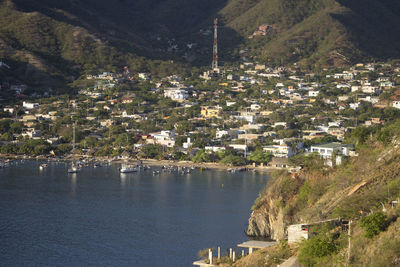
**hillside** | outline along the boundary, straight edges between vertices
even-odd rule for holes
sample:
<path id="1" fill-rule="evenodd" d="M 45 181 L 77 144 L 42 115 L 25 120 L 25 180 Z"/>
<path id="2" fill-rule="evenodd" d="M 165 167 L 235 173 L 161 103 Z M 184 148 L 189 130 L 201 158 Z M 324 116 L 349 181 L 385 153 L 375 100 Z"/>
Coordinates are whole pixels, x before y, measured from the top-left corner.
<path id="1" fill-rule="evenodd" d="M 62 85 L 84 73 L 103 70 L 114 71 L 128 65 L 135 71 L 149 71 L 162 75 L 174 71 L 177 65 L 208 66 L 210 62 L 212 38 L 212 34 L 199 34 L 200 30 L 209 30 L 215 16 L 220 17 L 220 57 L 222 62 L 237 61 L 239 49 L 249 49 L 248 57 L 253 57 L 258 61 L 273 65 L 298 63 L 313 67 L 330 66 L 339 66 L 359 61 L 397 59 L 400 54 L 400 38 L 397 33 L 400 26 L 400 5 L 398 1 L 390 0 L 381 1 L 341 0 L 253 0 L 249 1 L 237 0 L 193 0 L 189 1 L 177 0 L 121 0 L 117 1 L 71 0 L 0 0 L 0 58 L 10 63 L 14 69 L 11 79 L 20 80 L 31 85 Z M 264 35 L 249 37 L 264 23 L 270 27 Z M 192 49 L 186 46 L 191 43 L 196 44 Z M 171 58 L 177 64 L 170 64 Z"/>
<path id="2" fill-rule="evenodd" d="M 229 27 L 240 33 L 244 39 L 257 29 L 260 24 L 269 24 L 273 28 L 264 36 L 258 36 L 245 42 L 251 47 L 255 48 L 253 55 L 260 59 L 273 63 L 281 62 L 290 63 L 296 62 L 321 65 L 332 64 L 339 65 L 357 61 L 363 61 L 374 58 L 385 59 L 399 56 L 399 36 L 394 32 L 398 31 L 400 18 L 398 14 L 400 6 L 399 2 L 390 0 L 382 1 L 366 1 L 354 0 L 348 1 L 336 0 L 326 0 L 320 1 L 308 0 L 294 1 L 261 0 L 257 1 L 230 1 L 220 13 Z"/>
<path id="3" fill-rule="evenodd" d="M 399 246 L 400 240 L 396 232 L 399 227 L 400 208 L 395 205 L 392 209 L 391 202 L 400 198 L 400 179 L 398 171 L 400 167 L 400 142 L 398 138 L 399 134 L 399 121 L 389 126 L 383 128 L 358 148 L 358 157 L 349 160 L 346 164 L 332 168 L 327 168 L 316 158 L 309 157 L 302 160 L 305 167 L 301 173 L 293 175 L 283 172 L 274 174 L 265 191 L 261 192 L 253 207 L 253 212 L 250 219 L 247 234 L 259 237 L 267 237 L 280 240 L 285 239 L 285 230 L 288 225 L 292 224 L 312 222 L 329 219 L 340 218 L 347 220 L 353 220 L 352 247 L 350 263 L 355 266 L 388 266 L 397 261 L 400 256 Z M 338 233 L 334 242 L 336 248 L 331 255 L 314 259 L 323 266 L 334 266 L 346 263 L 347 235 Z M 365 237 L 365 229 L 361 228 L 363 219 L 373 212 L 378 213 L 384 209 L 387 217 L 387 223 L 382 232 L 372 237 Z"/>

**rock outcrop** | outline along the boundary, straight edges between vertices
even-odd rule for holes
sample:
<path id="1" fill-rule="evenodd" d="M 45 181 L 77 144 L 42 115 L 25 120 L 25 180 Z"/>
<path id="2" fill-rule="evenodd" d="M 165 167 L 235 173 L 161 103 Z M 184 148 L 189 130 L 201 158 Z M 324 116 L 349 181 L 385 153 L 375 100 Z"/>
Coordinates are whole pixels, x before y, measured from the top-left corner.
<path id="1" fill-rule="evenodd" d="M 260 237 L 267 238 L 275 240 L 280 240 L 286 238 L 285 229 L 285 217 L 283 213 L 283 210 L 275 205 L 276 201 L 271 198 L 269 200 L 264 202 L 261 206 L 253 211 L 249 220 L 249 225 L 246 231 L 246 235 L 253 237 Z"/>

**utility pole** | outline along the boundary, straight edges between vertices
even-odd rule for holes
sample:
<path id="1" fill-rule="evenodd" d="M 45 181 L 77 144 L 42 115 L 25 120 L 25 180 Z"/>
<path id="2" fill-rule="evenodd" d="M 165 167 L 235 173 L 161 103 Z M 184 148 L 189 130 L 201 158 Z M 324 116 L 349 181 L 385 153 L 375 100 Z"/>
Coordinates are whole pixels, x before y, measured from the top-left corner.
<path id="1" fill-rule="evenodd" d="M 214 37 L 213 50 L 213 54 L 212 69 L 218 68 L 218 18 L 215 18 L 214 21 Z"/>
<path id="2" fill-rule="evenodd" d="M 348 234 L 348 249 L 347 253 L 346 266 L 349 266 L 350 257 L 351 253 L 351 226 L 352 220 L 349 221 Z"/>

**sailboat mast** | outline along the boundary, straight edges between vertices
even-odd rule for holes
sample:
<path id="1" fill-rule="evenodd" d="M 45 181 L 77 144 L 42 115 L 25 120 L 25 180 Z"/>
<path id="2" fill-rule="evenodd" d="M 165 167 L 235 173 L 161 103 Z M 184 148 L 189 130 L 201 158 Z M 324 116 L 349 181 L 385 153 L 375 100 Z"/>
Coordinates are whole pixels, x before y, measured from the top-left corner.
<path id="1" fill-rule="evenodd" d="M 73 149 L 75 149 L 75 122 L 73 125 Z"/>

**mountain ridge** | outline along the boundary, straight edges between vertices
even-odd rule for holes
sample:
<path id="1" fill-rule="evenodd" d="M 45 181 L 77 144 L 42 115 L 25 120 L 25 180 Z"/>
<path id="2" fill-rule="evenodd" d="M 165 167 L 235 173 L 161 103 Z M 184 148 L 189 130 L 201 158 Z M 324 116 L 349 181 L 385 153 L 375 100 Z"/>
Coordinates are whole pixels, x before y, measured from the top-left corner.
<path id="1" fill-rule="evenodd" d="M 247 57 L 271 65 L 289 65 L 294 63 L 311 68 L 346 65 L 360 61 L 388 60 L 400 57 L 400 39 L 397 35 L 400 23 L 400 4 L 391 0 L 380 1 L 306 0 L 297 1 L 289 0 L 255 0 L 247 1 L 239 0 L 197 1 L 159 0 L 143 1 L 120 0 L 115 2 L 86 0 L 51 1 L 47 0 L 2 0 L 0 4 L 1 23 L 0 30 L 1 49 L 0 54 L 1 59 L 19 62 L 17 68 L 25 69 L 15 76 L 26 82 L 26 68 L 35 70 L 41 75 L 32 75 L 32 84 L 41 85 L 64 84 L 85 73 L 104 70 L 114 71 L 128 65 L 133 71 L 149 71 L 164 75 L 175 70 L 179 66 L 209 66 L 212 50 L 212 35 L 205 36 L 198 33 L 200 29 L 212 29 L 212 19 L 216 17 L 220 18 L 220 57 L 223 62 L 234 62 L 238 60 L 238 51 L 249 48 Z M 273 25 L 273 30 L 262 36 L 248 37 L 262 24 Z M 185 46 L 189 43 L 197 43 L 196 50 L 191 50 Z M 168 51 L 171 45 L 178 45 L 179 51 Z"/>

